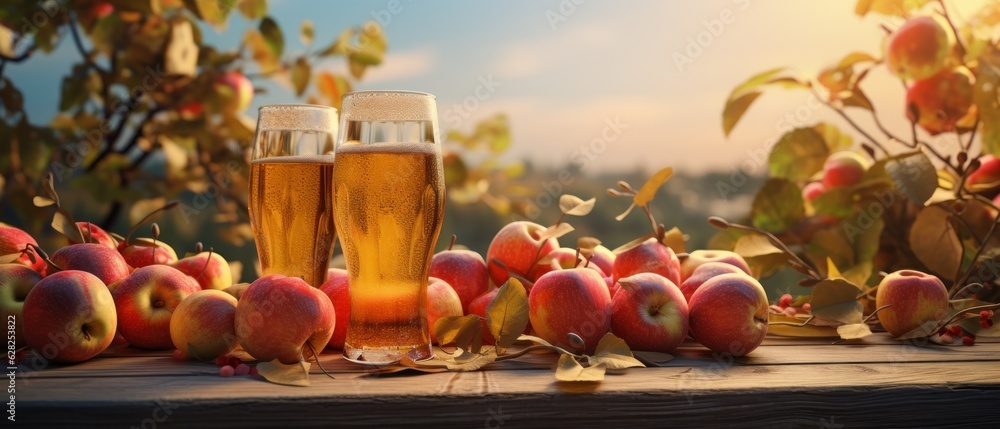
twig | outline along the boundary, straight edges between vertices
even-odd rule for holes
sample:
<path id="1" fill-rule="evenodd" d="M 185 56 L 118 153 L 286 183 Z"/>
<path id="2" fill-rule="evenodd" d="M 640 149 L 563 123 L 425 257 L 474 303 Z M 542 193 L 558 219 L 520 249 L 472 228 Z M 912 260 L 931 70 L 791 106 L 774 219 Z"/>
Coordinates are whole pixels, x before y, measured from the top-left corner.
<path id="1" fill-rule="evenodd" d="M 972 262 L 961 278 L 957 278 L 951 289 L 954 290 L 966 282 L 971 275 L 977 261 L 982 254 L 995 231 L 998 223 L 1000 223 L 1000 212 L 998 214 L 977 250 L 977 251 L 972 259 Z M 954 294 L 949 295 L 954 297 Z"/>
<path id="2" fill-rule="evenodd" d="M 950 16 L 943 0 L 937 0 L 942 9 L 942 14 L 952 30 L 956 40 L 956 45 L 959 50 L 959 54 L 962 58 L 966 54 L 966 49 L 962 41 L 958 31 L 952 20 Z"/>

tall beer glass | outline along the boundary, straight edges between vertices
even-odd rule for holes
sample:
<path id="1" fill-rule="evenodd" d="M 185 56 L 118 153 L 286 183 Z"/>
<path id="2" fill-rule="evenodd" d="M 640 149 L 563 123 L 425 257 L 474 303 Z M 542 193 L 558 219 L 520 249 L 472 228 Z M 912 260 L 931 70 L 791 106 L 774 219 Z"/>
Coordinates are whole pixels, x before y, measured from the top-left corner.
<path id="1" fill-rule="evenodd" d="M 334 171 L 334 188 L 337 229 L 349 272 L 351 312 L 344 348 L 344 357 L 357 363 L 382 364 L 397 362 L 404 356 L 416 361 L 432 357 L 425 307 L 428 267 L 442 225 L 445 191 L 435 99 L 431 94 L 400 91 L 365 91 L 350 93 L 344 96 Z"/>
<path id="2" fill-rule="evenodd" d="M 325 280 L 335 238 L 333 195 L 334 138 L 337 128 L 336 110 L 330 107 L 309 105 L 268 105 L 260 108 L 252 154 L 248 204 L 250 219 L 263 275 L 278 274 L 301 278 L 314 287 L 319 287 Z"/>

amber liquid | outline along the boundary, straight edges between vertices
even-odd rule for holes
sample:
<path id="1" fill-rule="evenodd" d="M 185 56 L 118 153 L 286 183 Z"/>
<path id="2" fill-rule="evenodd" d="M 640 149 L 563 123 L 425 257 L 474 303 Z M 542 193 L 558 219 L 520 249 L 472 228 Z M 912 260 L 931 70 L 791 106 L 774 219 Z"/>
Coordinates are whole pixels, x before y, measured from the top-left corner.
<path id="1" fill-rule="evenodd" d="M 405 356 L 415 360 L 429 358 L 431 353 L 425 306 L 428 267 L 441 227 L 445 197 L 444 180 L 440 154 L 436 145 L 424 143 L 366 144 L 348 143 L 338 148 L 334 177 L 336 205 L 336 223 L 340 232 L 339 238 L 347 263 L 350 285 L 351 311 L 344 351 L 348 359 L 363 363 L 392 363 Z"/>
<path id="2" fill-rule="evenodd" d="M 263 275 L 278 274 L 301 278 L 314 287 L 319 287 L 325 280 L 335 237 L 334 211 L 332 187 L 334 165 L 332 156 L 290 156 L 260 159 L 252 162 L 249 186 L 249 197 L 250 219 Z"/>

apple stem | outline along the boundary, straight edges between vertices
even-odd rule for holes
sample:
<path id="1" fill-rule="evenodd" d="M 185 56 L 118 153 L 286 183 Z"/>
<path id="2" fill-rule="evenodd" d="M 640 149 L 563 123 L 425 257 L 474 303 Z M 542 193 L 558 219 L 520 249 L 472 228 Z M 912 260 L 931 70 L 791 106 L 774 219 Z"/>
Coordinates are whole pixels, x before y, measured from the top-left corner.
<path id="1" fill-rule="evenodd" d="M 447 249 L 448 251 L 452 250 L 454 245 L 455 245 L 457 239 L 457 235 L 456 234 L 452 234 L 451 240 Z"/>
<path id="2" fill-rule="evenodd" d="M 209 249 L 208 253 L 208 257 L 206 258 L 206 262 L 198 276 L 195 278 L 200 279 L 204 275 L 211 260 L 211 255 L 212 257 L 215 248 L 210 246 Z"/>
<path id="3" fill-rule="evenodd" d="M 86 229 L 87 233 L 85 237 L 87 243 L 96 243 L 96 241 L 93 237 L 92 229 L 92 226 L 90 222 L 86 222 L 87 227 Z M 81 231 L 81 235 L 83 235 L 82 233 Z"/>
<path id="4" fill-rule="evenodd" d="M 306 341 L 306 345 L 312 353 L 313 358 L 317 365 L 325 375 L 332 379 L 335 379 L 335 377 L 329 373 L 327 371 L 322 365 L 319 360 L 319 355 L 316 351 L 313 345 L 308 341 Z M 305 360 L 304 358 L 303 356 L 303 360 Z"/>
<path id="5" fill-rule="evenodd" d="M 175 200 L 170 202 L 169 202 L 163 206 L 150 212 L 138 222 L 130 228 L 128 232 L 125 237 L 125 242 L 127 245 L 130 241 L 131 236 L 139 227 L 158 213 L 164 211 L 169 210 L 177 206 L 179 202 Z"/>
<path id="6" fill-rule="evenodd" d="M 888 307 L 892 307 L 892 304 L 887 304 L 877 308 L 870 314 L 861 321 L 861 323 L 866 323 L 880 311 Z"/>
<path id="7" fill-rule="evenodd" d="M 21 252 L 26 252 L 30 249 L 47 264 L 48 267 L 54 270 L 53 272 L 58 272 L 63 270 L 59 267 L 50 260 L 48 254 L 35 244 L 27 243 L 25 247 Z"/>
<path id="8" fill-rule="evenodd" d="M 201 253 L 203 250 L 203 246 L 202 242 L 197 242 L 195 245 L 195 254 Z"/>

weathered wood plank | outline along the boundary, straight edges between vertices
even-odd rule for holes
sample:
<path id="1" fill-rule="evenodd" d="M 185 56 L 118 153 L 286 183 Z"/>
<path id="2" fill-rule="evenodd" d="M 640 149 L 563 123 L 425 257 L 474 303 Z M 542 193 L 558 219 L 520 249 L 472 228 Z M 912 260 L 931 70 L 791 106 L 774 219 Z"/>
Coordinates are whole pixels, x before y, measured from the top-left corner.
<path id="1" fill-rule="evenodd" d="M 97 420 L 106 426 L 139 426 L 165 417 L 163 422 L 187 427 L 346 423 L 356 425 L 382 426 L 404 423 L 446 423 L 460 427 L 475 426 L 497 427 L 499 415 L 509 427 L 567 425 L 586 427 L 606 426 L 609 418 L 617 425 L 646 426 L 765 425 L 839 427 L 837 425 L 879 427 L 912 425 L 954 427 L 991 423 L 995 416 L 995 405 L 1000 399 L 1000 366 L 993 362 L 968 362 L 958 366 L 935 363 L 906 363 L 863 365 L 773 365 L 702 368 L 652 368 L 627 371 L 598 384 L 564 384 L 555 382 L 549 370 L 493 371 L 370 377 L 359 374 L 341 374 L 336 381 L 316 376 L 309 388 L 279 386 L 245 377 L 225 379 L 214 376 L 126 377 L 97 380 L 84 378 L 27 378 L 18 390 L 18 421 L 55 426 L 93 425 Z"/>

